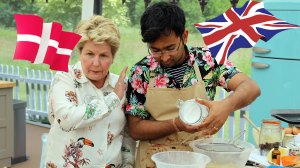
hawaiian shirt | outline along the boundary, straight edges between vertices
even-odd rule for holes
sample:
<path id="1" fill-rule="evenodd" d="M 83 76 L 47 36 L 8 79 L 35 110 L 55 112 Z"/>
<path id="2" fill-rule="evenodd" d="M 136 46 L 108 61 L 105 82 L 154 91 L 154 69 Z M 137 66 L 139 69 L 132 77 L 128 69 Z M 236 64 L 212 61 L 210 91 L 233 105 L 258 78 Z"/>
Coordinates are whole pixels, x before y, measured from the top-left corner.
<path id="1" fill-rule="evenodd" d="M 117 75 L 109 73 L 103 87 L 99 89 L 94 86 L 85 76 L 82 70 L 81 63 L 79 62 L 72 66 L 69 66 L 68 73 L 62 72 L 57 73 L 51 85 L 49 93 L 49 120 L 51 125 L 45 149 L 45 162 L 43 167 L 52 168 L 74 167 L 79 168 L 84 168 L 117 167 L 119 168 L 125 165 L 125 161 L 129 164 L 134 165 L 134 161 L 135 141 L 129 137 L 129 134 L 124 129 L 126 122 L 123 105 L 125 100 L 124 97 L 121 101 L 113 91 L 114 87 L 118 79 Z"/>
<path id="2" fill-rule="evenodd" d="M 188 51 L 188 66 L 185 71 L 183 78 L 183 84 L 181 85 L 177 84 L 172 75 L 167 73 L 161 65 L 150 55 L 145 57 L 131 68 L 131 75 L 129 76 L 128 87 L 126 95 L 127 101 L 126 110 L 126 114 L 140 117 L 142 119 L 149 119 L 151 115 L 145 110 L 146 95 L 150 77 L 150 72 L 155 73 L 154 82 L 154 87 L 161 88 L 178 88 L 178 86 L 185 88 L 193 85 L 198 81 L 193 66 L 194 62 L 198 65 L 202 78 L 205 84 L 207 97 L 211 100 L 213 100 L 216 93 L 216 87 L 219 86 L 223 87 L 225 90 L 229 91 L 227 84 L 232 77 L 240 71 L 235 67 L 228 61 L 223 65 L 219 65 L 211 55 L 210 51 L 205 48 L 201 48 L 186 46 L 186 50 Z"/>

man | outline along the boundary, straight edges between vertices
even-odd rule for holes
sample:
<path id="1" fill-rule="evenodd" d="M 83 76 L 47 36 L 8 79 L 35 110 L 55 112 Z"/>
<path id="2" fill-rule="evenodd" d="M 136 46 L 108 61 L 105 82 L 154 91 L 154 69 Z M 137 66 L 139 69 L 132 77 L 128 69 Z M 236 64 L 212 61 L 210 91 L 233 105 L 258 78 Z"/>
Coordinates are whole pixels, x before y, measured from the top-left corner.
<path id="1" fill-rule="evenodd" d="M 228 117 L 230 113 L 247 105 L 254 101 L 260 94 L 260 90 L 257 84 L 244 74 L 241 73 L 229 62 L 223 65 L 218 65 L 211 55 L 209 51 L 203 48 L 198 48 L 187 46 L 188 32 L 185 28 L 185 16 L 183 10 L 176 5 L 163 2 L 159 2 L 146 9 L 141 18 L 141 34 L 144 42 L 148 44 L 149 55 L 144 58 L 132 67 L 127 94 L 128 103 L 126 107 L 126 112 L 128 116 L 128 120 L 129 132 L 133 138 L 140 141 L 136 162 L 136 168 L 156 167 L 150 158 L 153 153 L 166 150 L 191 150 L 185 141 L 196 139 L 200 135 L 211 135 L 216 133 L 222 126 Z M 198 97 L 197 102 L 207 106 L 209 110 L 209 115 L 202 124 L 194 125 L 189 125 L 182 123 L 178 117 L 178 110 L 176 103 L 178 99 L 186 100 L 195 98 Z M 217 86 L 220 86 L 229 91 L 235 91 L 230 96 L 220 101 L 213 101 Z"/>

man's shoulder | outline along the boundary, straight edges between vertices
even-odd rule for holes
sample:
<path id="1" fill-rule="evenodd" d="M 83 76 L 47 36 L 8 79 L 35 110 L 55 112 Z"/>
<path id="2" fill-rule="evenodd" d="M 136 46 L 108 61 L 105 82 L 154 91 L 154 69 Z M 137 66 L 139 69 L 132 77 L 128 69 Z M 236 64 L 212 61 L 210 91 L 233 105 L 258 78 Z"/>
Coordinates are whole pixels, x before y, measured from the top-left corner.
<path id="1" fill-rule="evenodd" d="M 152 61 L 150 56 L 146 56 L 144 57 L 135 64 L 136 65 L 143 66 L 147 66 L 148 65 L 149 67 L 149 62 L 151 62 Z"/>
<path id="2" fill-rule="evenodd" d="M 187 48 L 189 53 L 189 57 L 193 64 L 194 59 L 195 60 L 200 61 L 198 60 L 203 60 L 203 56 L 205 55 L 205 52 L 209 52 L 209 50 L 207 48 L 203 47 L 191 46 L 187 45 Z"/>
<path id="3" fill-rule="evenodd" d="M 131 69 L 131 71 L 135 71 L 137 68 L 141 68 L 142 71 L 148 70 L 153 63 L 156 62 L 154 59 L 149 56 L 146 56 L 144 57 L 136 63 L 135 63 Z"/>
<path id="4" fill-rule="evenodd" d="M 187 45 L 188 51 L 191 53 L 199 53 L 210 52 L 208 48 L 207 47 L 195 46 L 191 46 Z"/>

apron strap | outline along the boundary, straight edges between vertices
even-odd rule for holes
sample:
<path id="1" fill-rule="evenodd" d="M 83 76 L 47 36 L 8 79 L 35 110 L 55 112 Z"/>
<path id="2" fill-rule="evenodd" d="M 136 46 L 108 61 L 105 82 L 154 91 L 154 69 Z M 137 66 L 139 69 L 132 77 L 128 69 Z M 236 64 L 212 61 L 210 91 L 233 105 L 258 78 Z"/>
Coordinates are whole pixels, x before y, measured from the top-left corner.
<path id="1" fill-rule="evenodd" d="M 202 80 L 202 76 L 200 72 L 198 65 L 197 67 L 196 59 L 193 65 L 195 71 L 198 81 L 201 81 Z"/>
<path id="2" fill-rule="evenodd" d="M 150 79 L 149 84 L 149 88 L 153 88 L 154 87 L 154 83 L 155 73 L 154 72 L 150 72 Z"/>

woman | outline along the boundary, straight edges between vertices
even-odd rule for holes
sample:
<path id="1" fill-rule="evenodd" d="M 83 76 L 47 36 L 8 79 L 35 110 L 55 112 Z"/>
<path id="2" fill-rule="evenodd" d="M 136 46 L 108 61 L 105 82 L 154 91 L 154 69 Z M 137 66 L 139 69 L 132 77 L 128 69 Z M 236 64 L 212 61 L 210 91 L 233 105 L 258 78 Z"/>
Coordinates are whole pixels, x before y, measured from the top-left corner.
<path id="1" fill-rule="evenodd" d="M 126 121 L 122 106 L 124 102 L 124 95 L 126 88 L 125 78 L 127 67 L 125 67 L 121 73 L 120 77 L 108 71 L 114 59 L 120 43 L 120 34 L 116 26 L 112 21 L 101 16 L 94 16 L 90 19 L 82 22 L 78 24 L 76 32 L 82 36 L 77 46 L 80 52 L 79 61 L 74 65 L 69 67 L 68 73 L 57 73 L 51 87 L 49 94 L 49 118 L 51 125 L 46 148 L 44 167 L 72 167 L 77 168 L 90 167 L 124 167 L 133 165 L 135 142 L 126 135 L 123 131 Z M 124 163 L 122 163 L 122 155 L 128 157 L 123 157 Z"/>

